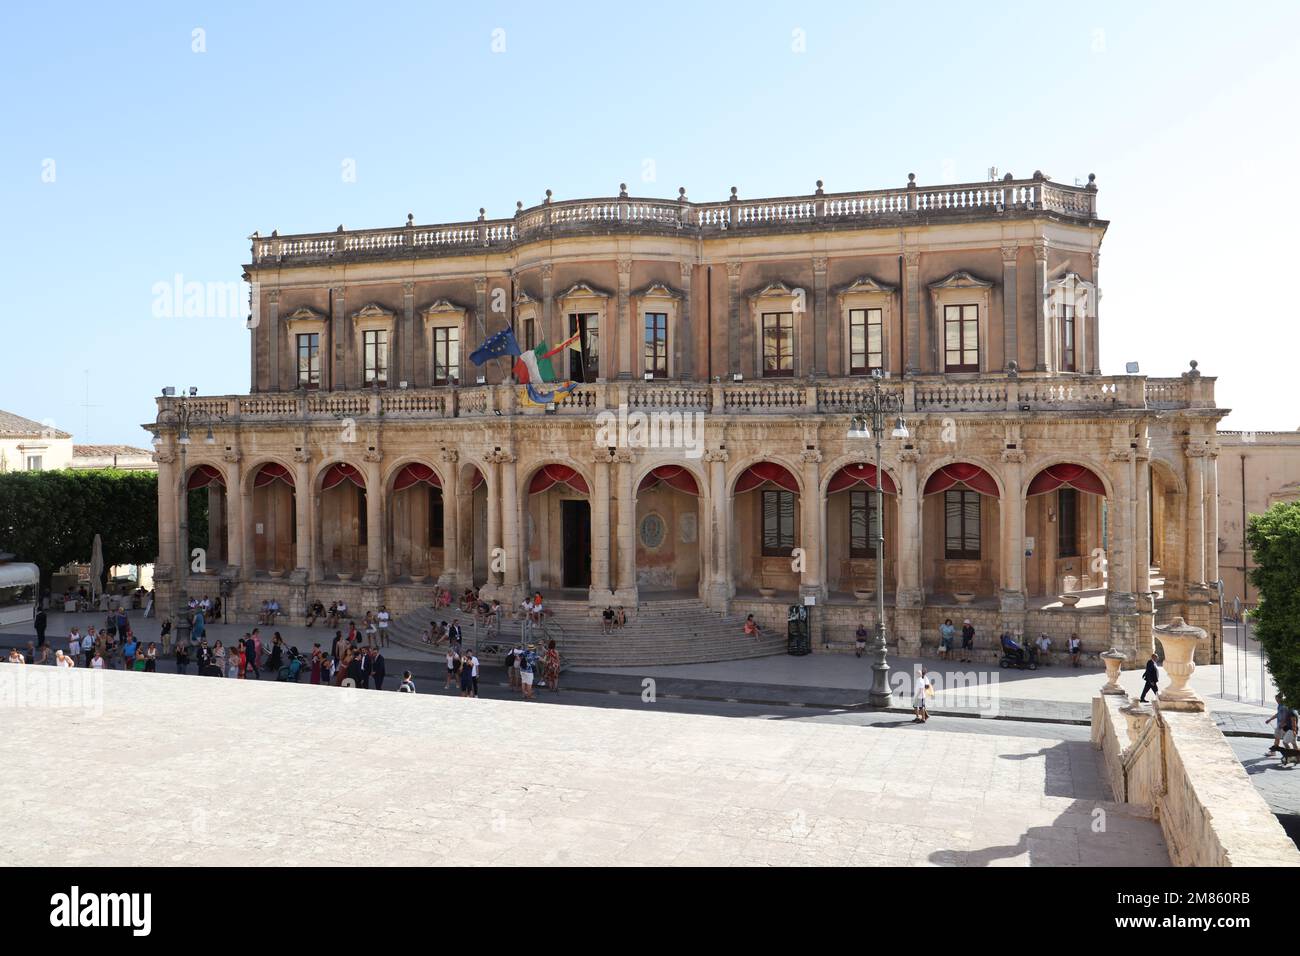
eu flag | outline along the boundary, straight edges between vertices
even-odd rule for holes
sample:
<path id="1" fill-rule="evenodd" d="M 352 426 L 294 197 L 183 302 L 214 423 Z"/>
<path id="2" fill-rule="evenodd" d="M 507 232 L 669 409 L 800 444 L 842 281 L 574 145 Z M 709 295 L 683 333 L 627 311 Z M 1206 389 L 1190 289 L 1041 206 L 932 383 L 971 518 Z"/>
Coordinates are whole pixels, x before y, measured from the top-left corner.
<path id="1" fill-rule="evenodd" d="M 521 351 L 511 327 L 507 327 L 486 339 L 480 347 L 470 354 L 469 358 L 476 365 L 483 365 L 487 360 L 505 355 L 519 356 Z"/>

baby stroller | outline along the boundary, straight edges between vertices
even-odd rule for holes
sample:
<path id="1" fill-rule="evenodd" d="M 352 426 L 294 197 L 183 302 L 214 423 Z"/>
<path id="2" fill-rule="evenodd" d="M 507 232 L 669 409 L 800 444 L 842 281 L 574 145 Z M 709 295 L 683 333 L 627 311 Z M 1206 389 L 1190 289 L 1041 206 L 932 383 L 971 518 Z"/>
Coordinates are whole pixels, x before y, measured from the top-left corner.
<path id="1" fill-rule="evenodd" d="M 296 647 L 290 647 L 286 663 L 280 667 L 277 678 L 278 682 L 297 682 L 306 662 L 305 658 Z"/>

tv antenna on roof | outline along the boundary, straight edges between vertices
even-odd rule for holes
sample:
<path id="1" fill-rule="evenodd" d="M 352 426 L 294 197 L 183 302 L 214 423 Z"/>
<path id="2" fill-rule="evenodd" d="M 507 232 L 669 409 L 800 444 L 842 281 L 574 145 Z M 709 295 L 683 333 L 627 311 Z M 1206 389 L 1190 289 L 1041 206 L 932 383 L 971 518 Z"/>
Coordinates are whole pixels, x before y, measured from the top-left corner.
<path id="1" fill-rule="evenodd" d="M 987 172 L 987 177 L 988 181 L 992 182 L 997 180 L 999 175 L 999 169 L 995 166 L 989 166 Z"/>

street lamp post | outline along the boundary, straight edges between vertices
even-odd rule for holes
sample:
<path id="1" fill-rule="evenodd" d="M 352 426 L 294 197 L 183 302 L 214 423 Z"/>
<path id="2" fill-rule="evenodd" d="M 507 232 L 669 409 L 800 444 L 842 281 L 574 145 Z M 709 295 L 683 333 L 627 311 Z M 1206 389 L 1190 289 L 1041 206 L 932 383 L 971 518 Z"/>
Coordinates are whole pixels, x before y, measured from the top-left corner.
<path id="1" fill-rule="evenodd" d="M 190 388 L 187 395 L 184 391 L 171 406 L 160 411 L 157 417 L 158 426 L 169 426 L 176 432 L 180 456 L 180 494 L 187 495 L 186 453 L 191 440 L 190 425 L 206 425 L 205 444 L 212 445 L 216 443 L 211 424 L 223 418 L 191 402 L 198 390 Z M 182 511 L 178 531 L 181 546 L 177 568 L 177 606 L 175 616 L 177 630 L 187 625 L 188 603 L 189 539 L 188 500 Z M 161 444 L 161 427 L 155 430 L 153 441 L 156 447 Z M 163 396 L 168 396 L 172 390 L 164 389 Z"/>
<path id="2" fill-rule="evenodd" d="M 909 433 L 901 413 L 903 403 L 901 394 L 889 394 L 882 387 L 882 376 L 879 369 L 873 373 L 873 387 L 851 421 L 848 438 L 875 438 L 875 502 L 876 532 L 875 539 L 877 616 L 875 656 L 871 686 L 868 697 L 870 706 L 887 707 L 891 703 L 892 693 L 889 685 L 884 596 L 884 558 L 882 464 L 882 439 L 887 420 L 892 417 L 896 420 L 890 436 L 896 438 L 907 438 Z"/>

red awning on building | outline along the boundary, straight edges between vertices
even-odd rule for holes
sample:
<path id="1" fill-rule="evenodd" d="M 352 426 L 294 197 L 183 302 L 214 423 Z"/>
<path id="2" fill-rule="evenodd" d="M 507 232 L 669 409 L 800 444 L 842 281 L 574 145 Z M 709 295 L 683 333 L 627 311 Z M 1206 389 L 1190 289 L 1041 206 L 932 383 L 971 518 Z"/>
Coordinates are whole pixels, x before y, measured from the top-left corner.
<path id="1" fill-rule="evenodd" d="M 1027 491 L 1029 496 L 1047 493 L 1062 487 L 1067 487 L 1088 493 L 1105 496 L 1105 488 L 1099 477 L 1087 467 L 1075 464 L 1061 463 L 1044 468 L 1031 481 Z"/>
<path id="2" fill-rule="evenodd" d="M 435 470 L 431 467 L 422 463 L 411 463 L 402 468 L 394 482 L 394 492 L 400 491 L 419 483 L 424 483 L 441 488 L 441 481 Z"/>
<path id="3" fill-rule="evenodd" d="M 208 464 L 200 464 L 191 473 L 186 487 L 190 490 L 202 488 L 214 483 L 224 488 L 225 482 L 222 473 L 215 466 Z"/>
<path id="4" fill-rule="evenodd" d="M 788 469 L 778 464 L 771 462 L 759 462 L 749 467 L 738 479 L 735 488 L 735 494 L 740 494 L 753 489 L 767 482 L 771 482 L 788 491 L 799 492 L 798 482 Z"/>
<path id="5" fill-rule="evenodd" d="M 827 489 L 828 494 L 848 489 L 862 484 L 873 491 L 876 487 L 877 471 L 874 464 L 854 463 L 843 467 L 832 477 Z M 881 471 L 882 492 L 889 494 L 897 494 L 897 488 L 889 474 Z"/>
<path id="6" fill-rule="evenodd" d="M 699 496 L 699 488 L 695 478 L 690 471 L 681 466 L 671 465 L 662 465 L 653 469 L 642 479 L 638 488 L 638 492 L 645 491 L 665 483 L 674 489 L 695 496 Z"/>
<path id="7" fill-rule="evenodd" d="M 564 484 L 576 491 L 583 493 L 589 493 L 589 488 L 584 478 L 573 468 L 558 464 L 551 464 L 544 467 L 534 474 L 528 490 L 528 494 L 537 494 L 545 491 L 556 484 Z"/>
<path id="8" fill-rule="evenodd" d="M 1000 497 L 996 482 L 988 472 L 980 467 L 970 463 L 960 462 L 943 466 L 928 478 L 924 490 L 924 496 L 942 492 L 959 485 L 984 495 Z"/>
<path id="9" fill-rule="evenodd" d="M 254 487 L 263 487 L 277 480 L 283 481 L 292 488 L 294 484 L 293 476 L 287 468 L 277 463 L 268 463 L 260 468 L 254 480 Z"/>
<path id="10" fill-rule="evenodd" d="M 327 470 L 322 480 L 322 491 L 331 489 L 345 481 L 350 481 L 356 486 L 364 490 L 365 486 L 363 478 L 359 470 L 355 466 L 344 463 L 336 463 Z"/>

